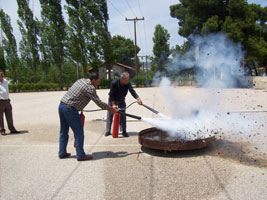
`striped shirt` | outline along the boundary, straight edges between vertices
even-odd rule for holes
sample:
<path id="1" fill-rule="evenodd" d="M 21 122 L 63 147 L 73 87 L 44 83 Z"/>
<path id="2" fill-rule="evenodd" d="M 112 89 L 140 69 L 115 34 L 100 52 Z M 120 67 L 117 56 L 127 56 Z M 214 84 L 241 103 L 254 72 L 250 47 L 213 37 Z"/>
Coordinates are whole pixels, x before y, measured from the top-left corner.
<path id="1" fill-rule="evenodd" d="M 85 79 L 85 78 L 77 80 L 72 86 L 71 86 L 67 92 L 60 101 L 74 108 L 79 111 L 83 110 L 86 105 L 92 100 L 101 108 L 104 109 L 106 109 L 108 105 L 105 103 L 101 101 L 96 92 L 96 89 L 92 84 L 90 79 Z"/>

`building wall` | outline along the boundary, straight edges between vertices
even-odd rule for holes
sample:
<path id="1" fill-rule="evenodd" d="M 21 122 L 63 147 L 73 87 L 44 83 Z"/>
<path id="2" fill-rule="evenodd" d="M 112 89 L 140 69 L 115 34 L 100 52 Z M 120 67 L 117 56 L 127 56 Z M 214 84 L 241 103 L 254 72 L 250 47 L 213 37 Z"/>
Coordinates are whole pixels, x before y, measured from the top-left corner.
<path id="1" fill-rule="evenodd" d="M 111 77 L 112 79 L 119 78 L 121 73 L 125 71 L 125 69 L 116 65 L 113 65 L 111 73 Z M 101 79 L 108 79 L 108 73 L 106 69 L 106 67 L 100 67 L 98 72 Z"/>

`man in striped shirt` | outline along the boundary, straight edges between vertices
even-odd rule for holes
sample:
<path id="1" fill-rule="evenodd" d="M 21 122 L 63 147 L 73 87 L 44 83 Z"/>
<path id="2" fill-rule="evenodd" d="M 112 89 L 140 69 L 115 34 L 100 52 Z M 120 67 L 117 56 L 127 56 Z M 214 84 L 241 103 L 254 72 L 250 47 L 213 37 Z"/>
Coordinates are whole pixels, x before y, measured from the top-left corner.
<path id="1" fill-rule="evenodd" d="M 59 150 L 59 155 L 58 153 L 59 158 L 64 158 L 72 155 L 66 151 L 69 137 L 68 133 L 69 131 L 69 126 L 73 130 L 76 144 L 76 156 L 78 161 L 90 160 L 93 157 L 90 155 L 86 155 L 83 148 L 84 142 L 84 132 L 81 119 L 78 111 L 82 111 L 87 104 L 92 100 L 97 104 L 100 108 L 108 110 L 115 114 L 118 110 L 117 106 L 110 106 L 105 103 L 101 101 L 96 92 L 96 88 L 100 82 L 100 78 L 97 74 L 93 74 L 87 79 L 83 78 L 78 80 L 72 85 L 64 96 L 61 100 L 59 107 L 60 127 Z"/>

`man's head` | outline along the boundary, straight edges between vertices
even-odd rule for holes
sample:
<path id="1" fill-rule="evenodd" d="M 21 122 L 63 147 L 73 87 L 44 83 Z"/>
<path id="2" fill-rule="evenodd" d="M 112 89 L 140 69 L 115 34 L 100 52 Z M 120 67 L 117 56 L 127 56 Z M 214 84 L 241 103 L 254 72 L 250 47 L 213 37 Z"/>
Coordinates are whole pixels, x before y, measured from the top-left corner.
<path id="1" fill-rule="evenodd" d="M 98 74 L 94 73 L 92 73 L 89 77 L 90 81 L 91 80 L 93 86 L 94 84 L 94 87 L 97 87 L 100 83 L 100 78 Z"/>
<path id="2" fill-rule="evenodd" d="M 120 83 L 123 85 L 127 85 L 129 81 L 129 73 L 127 72 L 123 72 L 120 77 Z"/>
<path id="3" fill-rule="evenodd" d="M 1 68 L 0 70 L 0 82 L 2 82 L 4 77 L 4 72 Z"/>

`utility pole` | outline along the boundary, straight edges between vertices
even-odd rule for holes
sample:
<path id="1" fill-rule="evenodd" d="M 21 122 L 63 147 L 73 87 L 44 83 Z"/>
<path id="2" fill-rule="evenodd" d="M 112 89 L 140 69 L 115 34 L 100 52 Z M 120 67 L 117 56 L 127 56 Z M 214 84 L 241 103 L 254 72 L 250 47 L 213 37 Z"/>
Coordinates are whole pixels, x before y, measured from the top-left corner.
<path id="1" fill-rule="evenodd" d="M 138 17 L 131 19 L 127 19 L 126 17 L 126 21 L 134 21 L 134 32 L 135 46 L 135 58 L 136 70 L 136 74 L 138 77 L 139 70 L 139 66 L 137 56 L 137 49 L 136 34 L 136 21 L 140 20 L 144 20 L 144 16 L 143 18 L 136 18 Z"/>

